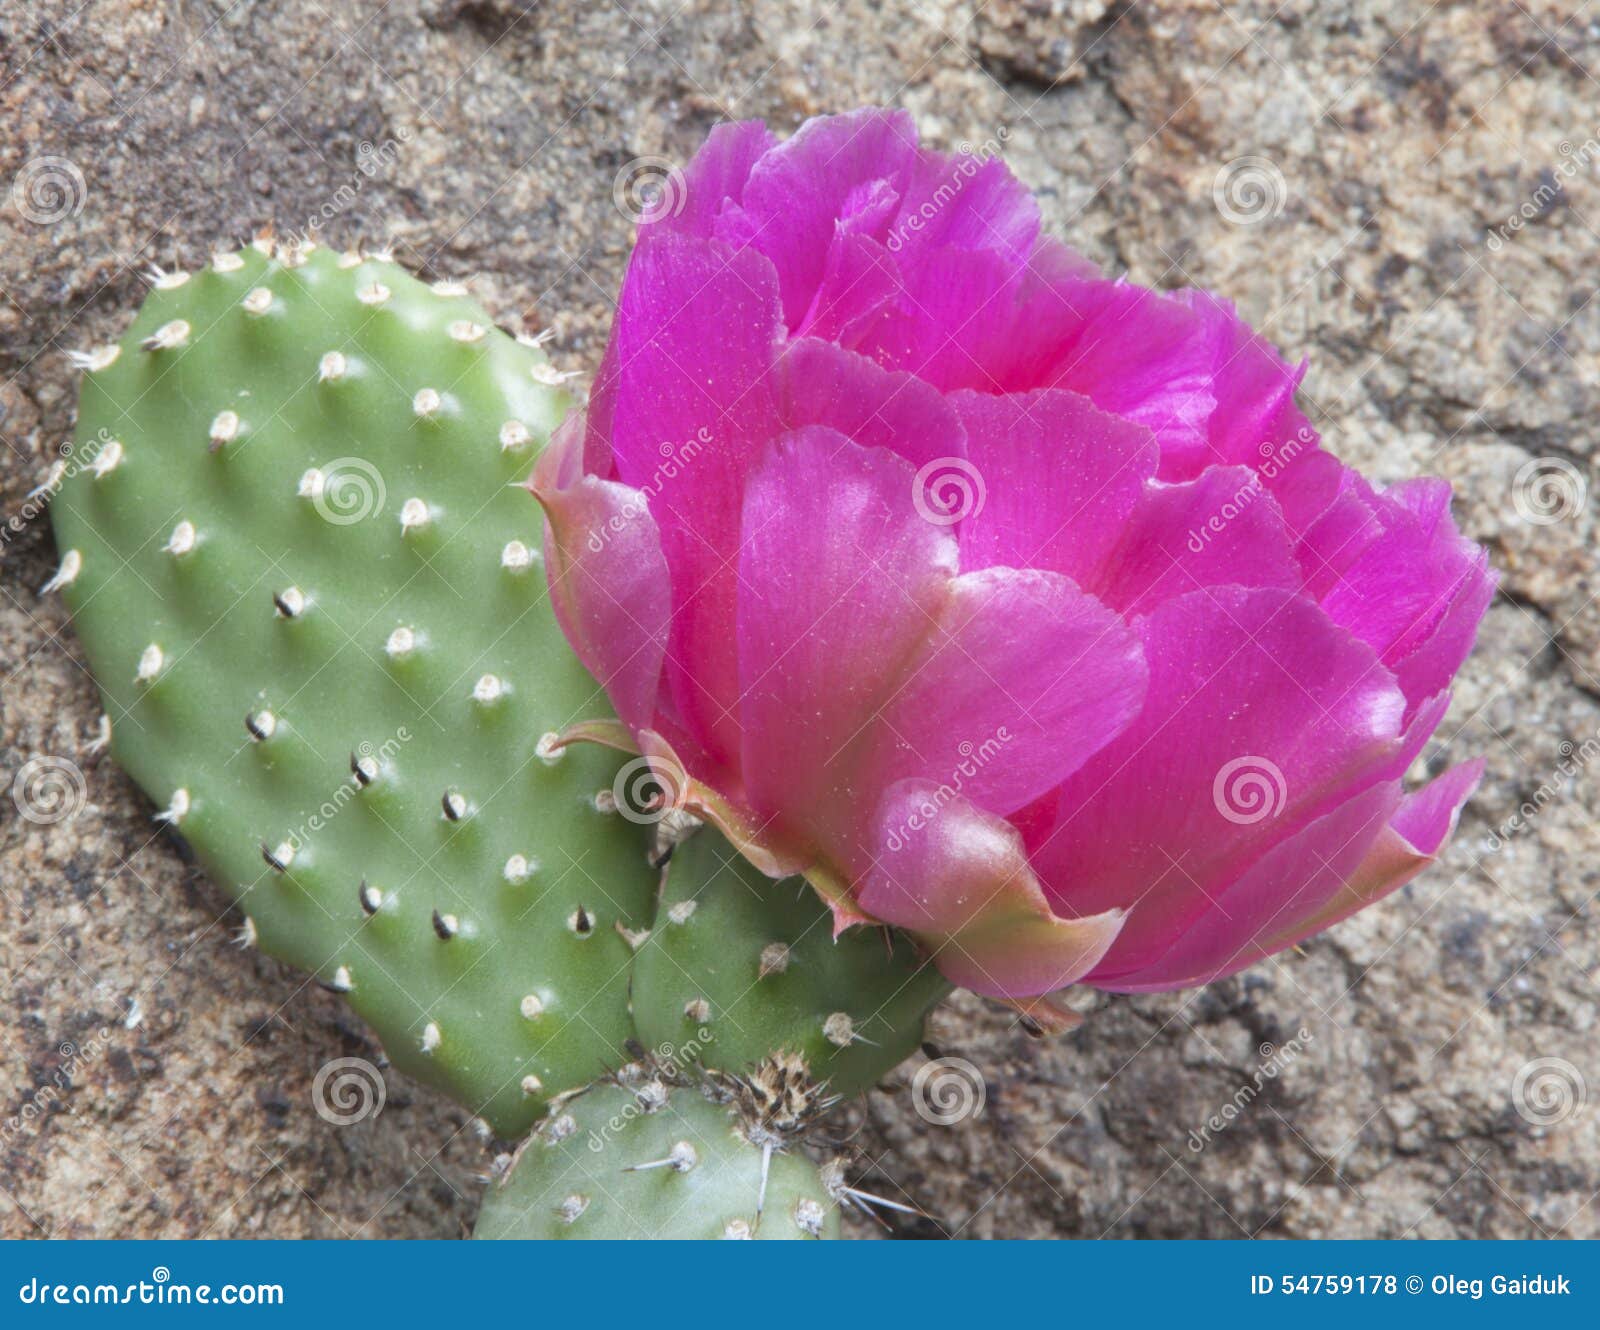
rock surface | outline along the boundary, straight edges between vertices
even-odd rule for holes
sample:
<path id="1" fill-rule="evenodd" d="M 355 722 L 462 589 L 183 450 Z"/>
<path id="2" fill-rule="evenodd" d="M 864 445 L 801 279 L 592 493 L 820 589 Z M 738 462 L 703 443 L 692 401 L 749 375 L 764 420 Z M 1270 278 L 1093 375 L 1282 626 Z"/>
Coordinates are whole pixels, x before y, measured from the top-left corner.
<path id="1" fill-rule="evenodd" d="M 1074 1036 L 1041 1045 L 979 1001 L 960 999 L 937 1019 L 937 1050 L 982 1072 L 983 1111 L 962 1117 L 958 1064 L 900 1072 L 897 1091 L 852 1108 L 872 1189 L 912 1198 L 938 1219 L 895 1223 L 901 1233 L 973 1236 L 1600 1236 L 1600 1073 L 1593 1027 L 1600 957 L 1589 906 L 1600 885 L 1600 638 L 1592 484 L 1600 387 L 1600 108 L 1600 30 L 1579 4 L 1157 0 L 796 0 L 517 4 L 502 0 L 24 2 L 0 26 L 0 516 L 0 779 L 9 787 L 29 759 L 64 758 L 69 818 L 43 825 L 0 798 L 0 1235 L 441 1236 L 467 1228 L 493 1151 L 458 1110 L 392 1076 L 382 1114 L 336 1128 L 314 1112 L 312 1081 L 326 1062 L 377 1052 L 332 996 L 228 941 L 237 922 L 153 827 L 145 799 L 94 751 L 96 697 L 59 604 L 36 593 L 55 561 L 47 526 L 27 497 L 71 432 L 74 379 L 60 351 L 104 340 L 129 317 L 150 265 L 189 265 L 268 220 L 340 243 L 387 237 L 410 267 L 470 279 L 507 326 L 558 330 L 558 361 L 592 370 L 630 236 L 628 183 L 686 155 L 718 118 L 762 116 L 784 131 L 810 113 L 885 100 L 907 105 L 936 144 L 996 142 L 1042 198 L 1051 227 L 1140 281 L 1225 292 L 1290 354 L 1312 359 L 1303 399 L 1332 447 L 1384 480 L 1430 470 L 1453 480 L 1466 529 L 1490 544 L 1505 581 L 1425 768 L 1487 752 L 1490 772 L 1446 861 L 1399 897 L 1290 956 L 1207 992 L 1090 1001 L 1093 1018 Z"/>

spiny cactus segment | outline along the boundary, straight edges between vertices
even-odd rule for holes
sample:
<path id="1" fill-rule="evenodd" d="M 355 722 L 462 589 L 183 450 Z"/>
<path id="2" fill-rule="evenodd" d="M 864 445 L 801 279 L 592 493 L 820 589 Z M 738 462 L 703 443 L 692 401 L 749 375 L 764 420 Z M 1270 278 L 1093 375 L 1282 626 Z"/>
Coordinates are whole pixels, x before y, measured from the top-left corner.
<path id="1" fill-rule="evenodd" d="M 503 334 L 459 286 L 418 282 L 382 255 L 347 254 L 262 240 L 190 274 L 163 274 L 122 342 L 78 356 L 84 372 L 76 452 L 52 479 L 60 569 L 49 587 L 65 596 L 112 722 L 114 754 L 246 914 L 243 939 L 312 973 L 371 1023 L 397 1067 L 451 1094 L 509 1137 L 543 1116 L 549 1097 L 584 1085 L 615 1063 L 631 1031 L 626 1002 L 631 945 L 644 935 L 655 883 L 639 828 L 603 812 L 619 763 L 596 749 L 555 752 L 541 737 L 607 710 L 604 698 L 567 647 L 548 607 L 535 502 L 519 485 L 568 404 L 543 351 Z"/>
<path id="2" fill-rule="evenodd" d="M 840 1200 L 852 1201 L 836 1167 L 826 1175 L 798 1150 L 787 1150 L 736 1086 L 676 1084 L 669 1073 L 633 1063 L 611 1080 L 563 1103 L 525 1144 L 485 1198 L 474 1237 L 490 1239 L 797 1239 L 838 1237 Z"/>
<path id="3" fill-rule="evenodd" d="M 949 984 L 902 939 L 881 930 L 856 929 L 834 940 L 829 912 L 801 878 L 775 882 L 756 871 L 715 831 L 705 827 L 677 846 L 667 865 L 654 929 L 635 957 L 633 980 L 634 1017 L 642 1041 L 649 1046 L 680 1045 L 693 1038 L 702 1066 L 741 1073 L 779 1050 L 799 1055 L 813 1079 L 838 1096 L 866 1090 L 912 1053 L 922 1040 L 925 1016 L 949 992 Z"/>

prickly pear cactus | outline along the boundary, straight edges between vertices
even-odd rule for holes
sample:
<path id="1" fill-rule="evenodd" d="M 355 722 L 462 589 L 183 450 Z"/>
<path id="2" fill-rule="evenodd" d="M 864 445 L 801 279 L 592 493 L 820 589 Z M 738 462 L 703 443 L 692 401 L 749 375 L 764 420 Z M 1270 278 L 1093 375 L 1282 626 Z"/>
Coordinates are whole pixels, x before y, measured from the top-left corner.
<path id="1" fill-rule="evenodd" d="M 52 586 L 66 597 L 112 724 L 113 751 L 246 914 L 245 937 L 346 995 L 403 1070 L 450 1093 L 509 1137 L 541 1117 L 550 1095 L 584 1085 L 616 1063 L 631 1029 L 626 1002 L 631 947 L 647 924 L 655 881 L 637 828 L 605 812 L 618 763 L 597 749 L 553 754 L 543 736 L 609 710 L 554 623 L 538 552 L 541 518 L 520 482 L 568 404 L 542 351 L 504 335 L 458 287 L 422 285 L 385 259 L 264 244 L 217 256 L 203 272 L 162 277 L 123 342 L 85 355 L 76 455 L 64 465 L 52 511 L 62 563 Z"/>
<path id="2" fill-rule="evenodd" d="M 635 958 L 633 984 L 635 1019 L 641 1040 L 650 1046 L 682 1045 L 693 1037 L 701 1065 L 739 1073 L 781 1049 L 801 1056 L 815 1079 L 837 1095 L 850 1095 L 869 1088 L 913 1052 L 922 1039 L 925 1015 L 949 992 L 949 984 L 904 939 L 881 930 L 855 929 L 834 940 L 829 912 L 802 878 L 775 882 L 755 870 L 709 826 L 677 846 L 667 866 L 654 930 Z"/>
<path id="3" fill-rule="evenodd" d="M 838 1208 L 819 1170 L 801 1154 L 766 1148 L 762 1134 L 736 1102 L 719 1102 L 695 1086 L 670 1086 L 666 1080 L 625 1076 L 565 1102 L 520 1149 L 510 1170 L 486 1195 L 474 1236 L 478 1238 L 615 1239 L 700 1238 L 797 1239 L 839 1236 Z"/>

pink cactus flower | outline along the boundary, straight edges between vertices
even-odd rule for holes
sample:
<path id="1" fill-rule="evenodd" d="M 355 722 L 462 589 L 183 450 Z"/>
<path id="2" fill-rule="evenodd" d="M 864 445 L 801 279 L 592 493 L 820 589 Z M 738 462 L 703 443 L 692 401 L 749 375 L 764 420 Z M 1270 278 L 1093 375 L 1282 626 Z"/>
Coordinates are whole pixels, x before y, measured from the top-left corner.
<path id="1" fill-rule="evenodd" d="M 812 120 L 783 143 L 758 122 L 719 127 L 642 226 L 587 414 L 564 425 L 530 483 L 546 511 L 550 588 L 570 639 L 621 718 L 568 733 L 644 753 L 680 803 L 714 823 L 766 873 L 803 873 L 833 909 L 837 927 L 886 922 L 918 937 L 951 981 L 1051 1018 L 1044 996 L 1076 983 L 1132 992 L 1203 984 L 1274 954 L 1393 891 L 1437 856 L 1483 769 L 1472 760 L 1407 794 L 1401 777 L 1440 721 L 1496 582 L 1484 551 L 1457 533 L 1442 480 L 1375 487 L 1324 450 L 1293 399 L 1300 376 L 1219 297 L 1112 282 L 1041 230 L 1036 202 L 996 157 L 922 149 L 907 113 L 874 109 Z"/>

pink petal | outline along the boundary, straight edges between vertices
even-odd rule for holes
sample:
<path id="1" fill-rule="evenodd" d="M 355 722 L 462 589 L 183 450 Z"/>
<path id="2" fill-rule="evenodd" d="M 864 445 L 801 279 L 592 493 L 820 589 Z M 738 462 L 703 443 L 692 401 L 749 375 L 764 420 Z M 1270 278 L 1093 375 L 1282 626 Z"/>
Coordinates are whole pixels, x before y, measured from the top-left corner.
<path id="1" fill-rule="evenodd" d="M 1180 303 L 1151 290 L 1123 282 L 1073 280 L 1053 293 L 1075 316 L 1075 326 L 1056 352 L 1056 362 L 1046 381 L 1051 385 L 1087 394 L 1100 408 L 1145 425 L 1154 433 L 1161 447 L 1160 476 L 1165 479 L 1188 479 L 1210 463 L 1209 420 L 1216 406 L 1214 366 L 1215 349 L 1192 313 Z"/>
<path id="2" fill-rule="evenodd" d="M 1354 831 L 1346 844 L 1304 845 L 1308 853 L 1336 855 L 1343 878 L 1311 872 L 1315 888 L 1297 892 L 1293 907 L 1277 910 L 1261 921 L 1260 931 L 1226 957 L 1215 951 L 1182 981 L 1140 982 L 1139 989 L 1182 987 L 1220 979 L 1321 932 L 1398 890 L 1434 862 L 1454 830 L 1462 807 L 1480 782 L 1484 764 L 1480 758 L 1459 765 L 1401 801 L 1386 824 L 1380 823 L 1375 836 L 1365 836 L 1365 827 Z M 1265 896 L 1274 865 L 1292 875 L 1287 852 L 1277 865 L 1264 864 L 1247 876 L 1250 891 Z M 1331 843 L 1338 834 L 1337 813 L 1325 820 L 1324 839 Z M 1394 789 L 1386 785 L 1351 804 L 1378 803 L 1382 792 Z M 1350 850 L 1360 844 L 1365 852 L 1352 864 Z M 1344 819 L 1352 822 L 1358 809 L 1351 808 Z"/>
<path id="3" fill-rule="evenodd" d="M 922 253 L 937 247 L 995 251 L 1019 269 L 1026 264 L 1035 246 L 1040 226 L 1039 208 L 1028 189 L 1018 181 L 1001 158 L 962 151 L 949 155 L 922 149 L 912 169 L 901 208 L 888 241 L 889 248 L 907 264 L 914 264 Z"/>
<path id="4" fill-rule="evenodd" d="M 742 694 L 743 772 L 749 804 L 762 815 L 808 812 L 819 821 L 864 815 L 852 807 L 845 753 L 902 678 L 903 662 L 920 648 L 939 612 L 957 561 L 953 534 L 918 517 L 911 501 L 914 470 L 907 461 L 885 450 L 861 448 L 834 430 L 814 425 L 777 440 L 751 475 L 745 499 L 736 638 Z"/>
<path id="5" fill-rule="evenodd" d="M 1399 784 L 1387 781 L 1352 799 L 1268 851 L 1178 936 L 1166 953 L 1152 963 L 1126 970 L 1104 964 L 1086 978 L 1089 984 L 1114 991 L 1157 991 L 1200 985 L 1266 958 L 1280 947 L 1266 947 L 1275 936 L 1291 930 L 1297 920 L 1312 916 L 1353 877 L 1400 804 Z"/>
<path id="6" fill-rule="evenodd" d="M 899 270 L 892 256 L 876 238 L 862 235 L 838 234 L 830 246 L 820 284 L 805 315 L 793 329 L 793 336 L 824 339 L 850 345 L 900 296 L 902 286 Z"/>
<path id="7" fill-rule="evenodd" d="M 544 509 L 546 562 L 552 604 L 562 628 L 583 663 L 606 690 L 620 717 L 634 728 L 648 725 L 653 715 L 670 619 L 670 581 L 657 527 L 644 494 L 620 484 L 580 473 L 583 421 L 576 413 L 559 429 L 538 463 L 529 487 Z"/>
<path id="8" fill-rule="evenodd" d="M 1428 638 L 1410 653 L 1394 662 L 1393 669 L 1409 699 L 1419 699 L 1447 686 L 1471 651 L 1482 619 L 1493 597 L 1498 581 L 1498 573 L 1489 567 L 1487 551 L 1479 550 L 1461 584 Z"/>
<path id="9" fill-rule="evenodd" d="M 1127 726 L 1142 707 L 1147 673 L 1138 636 L 1124 621 L 1058 573 L 992 567 L 954 579 L 934 624 L 920 626 L 926 640 L 906 663 L 894 692 L 883 703 L 863 758 L 862 788 L 880 789 L 901 778 L 916 777 L 961 794 L 992 813 L 1007 814 L 1059 784 Z"/>
<path id="10" fill-rule="evenodd" d="M 1214 409 L 1207 424 L 1208 453 L 1198 464 L 1243 464 L 1260 468 L 1266 459 L 1294 457 L 1302 448 L 1317 448 L 1317 436 L 1294 404 L 1294 395 L 1309 366 L 1306 362 L 1291 368 L 1273 347 L 1239 318 L 1232 303 L 1207 291 L 1188 289 L 1172 297 L 1193 310 L 1212 349 Z M 1165 469 L 1164 475 L 1173 476 L 1173 469 Z"/>
<path id="11" fill-rule="evenodd" d="M 1201 587 L 1230 585 L 1298 589 L 1300 582 L 1289 532 L 1277 504 L 1256 473 L 1242 466 L 1211 467 L 1196 480 L 1179 484 L 1147 483 L 1102 574 L 1087 585 L 1109 604 L 1127 614 L 1146 612 L 1161 602 Z"/>
<path id="12" fill-rule="evenodd" d="M 905 928 L 931 949 L 939 970 L 953 982 L 981 994 L 1009 998 L 1030 997 L 1066 988 L 1094 966 L 1114 940 L 1123 917 L 1116 909 L 1088 918 L 1062 919 L 1053 912 L 1029 866 L 1019 834 L 1005 822 L 926 782 L 904 781 L 887 789 L 874 820 L 874 861 L 858 894 L 858 904 L 876 919 Z"/>
<path id="13" fill-rule="evenodd" d="M 709 238 L 715 233 L 716 223 L 727 203 L 739 204 L 751 171 L 759 159 L 779 144 L 760 120 L 717 124 L 679 178 L 664 181 L 660 207 L 645 217 L 640 224 L 640 235 L 673 232 Z"/>
<path id="14" fill-rule="evenodd" d="M 915 373 L 946 393 L 965 388 L 991 393 L 1005 391 L 999 374 L 1016 333 L 1019 294 L 1026 276 L 1013 260 L 995 251 L 936 248 L 920 253 L 914 262 L 902 262 L 899 271 L 902 295 L 855 338 L 855 348 L 882 364 Z"/>
<path id="15" fill-rule="evenodd" d="M 908 373 L 885 370 L 859 354 L 810 337 L 791 343 L 784 351 L 779 366 L 782 418 L 789 429 L 821 424 L 838 431 L 861 446 L 889 449 L 919 467 L 938 458 L 965 455 L 965 432 L 953 406 L 925 382 Z"/>
<path id="16" fill-rule="evenodd" d="M 705 748 L 722 762 L 737 754 L 737 656 L 731 631 L 736 600 L 734 570 L 745 475 L 760 444 L 781 432 L 771 371 L 779 329 L 776 281 L 770 265 L 753 251 L 726 252 L 715 245 L 668 234 L 643 240 L 634 253 L 614 329 L 615 392 L 611 441 L 620 480 L 647 493 L 671 571 L 674 615 L 666 672 L 680 714 Z"/>
<path id="17" fill-rule="evenodd" d="M 898 197 L 917 158 L 917 135 L 909 113 L 869 107 L 854 113 L 810 119 L 787 141 L 763 156 L 752 170 L 744 190 L 743 204 L 751 229 L 749 242 L 770 258 L 778 273 L 786 324 L 791 328 L 800 327 L 822 282 L 835 227 L 848 199 L 862 186 L 880 181 Z"/>
<path id="18" fill-rule="evenodd" d="M 1368 647 L 1334 625 L 1311 603 L 1278 589 L 1215 588 L 1168 600 L 1138 623 L 1151 672 L 1145 710 L 1133 725 L 1062 786 L 1057 823 L 1032 850 L 1035 864 L 1057 906 L 1082 915 L 1121 905 L 1133 912 L 1110 961 L 1120 972 L 1153 962 L 1252 861 L 1309 821 L 1376 780 L 1399 747 L 1404 696 Z"/>
<path id="19" fill-rule="evenodd" d="M 971 489 L 981 500 L 960 523 L 963 568 L 974 569 L 996 565 L 1043 568 L 1062 573 L 1086 585 L 1106 582 L 1106 565 L 1119 541 L 1123 524 L 1138 503 L 1145 479 L 1153 473 L 1159 455 L 1149 431 L 1098 410 L 1087 398 L 1075 393 L 1054 390 L 1001 396 L 962 391 L 951 396 L 967 431 L 967 458 L 976 477 Z"/>

